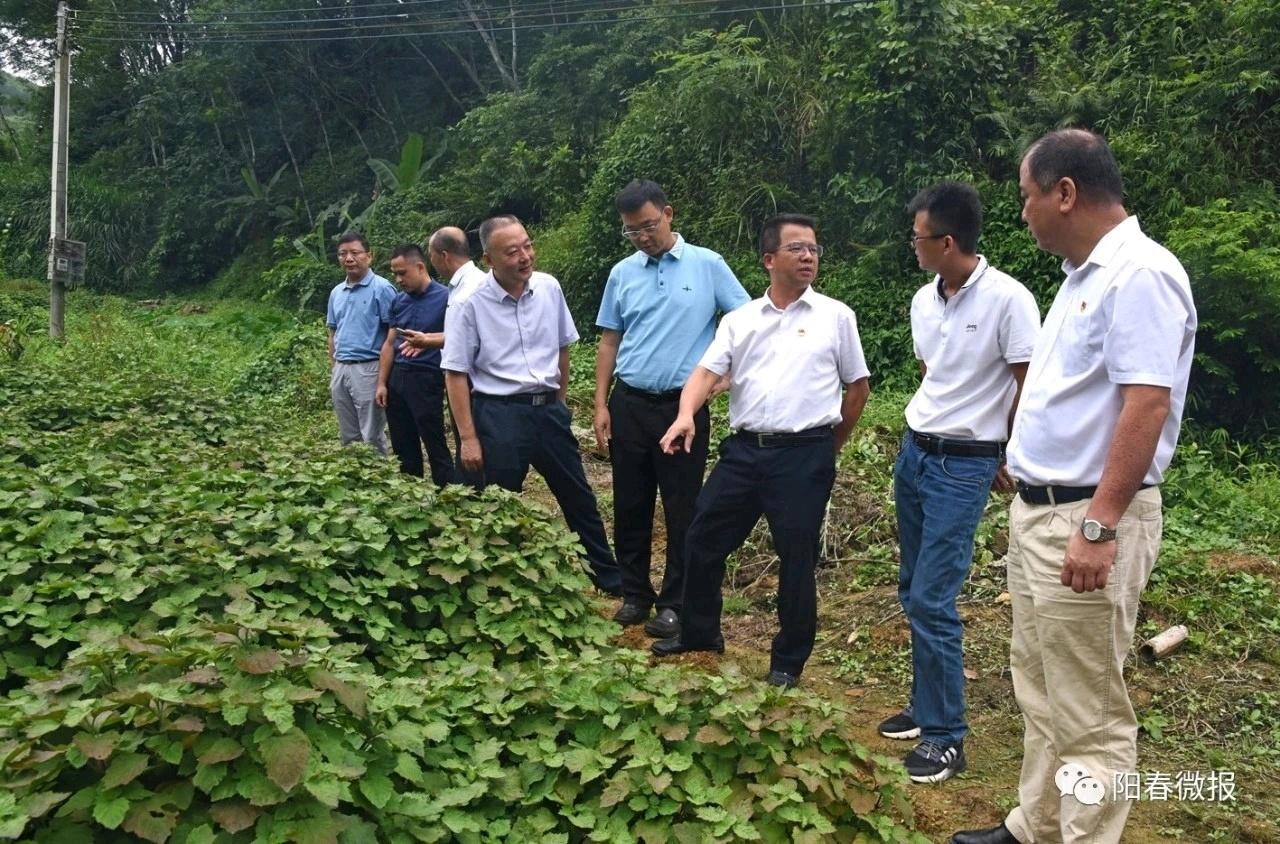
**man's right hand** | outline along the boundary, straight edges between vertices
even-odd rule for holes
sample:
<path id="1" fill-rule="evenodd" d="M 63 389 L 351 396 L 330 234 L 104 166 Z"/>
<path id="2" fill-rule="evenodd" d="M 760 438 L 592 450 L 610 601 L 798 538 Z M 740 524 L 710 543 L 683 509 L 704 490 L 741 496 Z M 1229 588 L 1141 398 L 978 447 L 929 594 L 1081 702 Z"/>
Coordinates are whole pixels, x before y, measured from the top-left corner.
<path id="1" fill-rule="evenodd" d="M 677 417 L 664 436 L 660 439 L 660 447 L 665 454 L 675 454 L 681 451 L 690 452 L 695 434 L 695 424 L 692 417 L 682 415 Z"/>
<path id="2" fill-rule="evenodd" d="M 611 414 L 606 406 L 597 406 L 594 415 L 593 426 L 596 439 L 598 452 L 602 455 L 608 455 L 609 442 L 612 436 L 611 427 Z"/>
<path id="3" fill-rule="evenodd" d="M 483 470 L 483 463 L 482 450 L 478 438 L 473 437 L 462 439 L 460 443 L 460 455 L 464 470 L 478 474 Z"/>
<path id="4" fill-rule="evenodd" d="M 376 389 L 375 394 L 375 403 L 378 407 L 385 408 L 387 407 L 388 390 L 386 384 L 379 384 Z"/>

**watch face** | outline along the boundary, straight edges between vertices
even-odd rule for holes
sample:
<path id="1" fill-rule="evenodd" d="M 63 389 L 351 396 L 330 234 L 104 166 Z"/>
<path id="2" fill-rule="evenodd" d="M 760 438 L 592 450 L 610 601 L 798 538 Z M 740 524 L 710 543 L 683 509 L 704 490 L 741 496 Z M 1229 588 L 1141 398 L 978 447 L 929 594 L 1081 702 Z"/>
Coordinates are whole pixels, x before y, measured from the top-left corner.
<path id="1" fill-rule="evenodd" d="M 1101 524 L 1092 520 L 1086 520 L 1082 526 L 1082 533 L 1087 540 L 1096 541 L 1101 536 L 1102 530 Z"/>

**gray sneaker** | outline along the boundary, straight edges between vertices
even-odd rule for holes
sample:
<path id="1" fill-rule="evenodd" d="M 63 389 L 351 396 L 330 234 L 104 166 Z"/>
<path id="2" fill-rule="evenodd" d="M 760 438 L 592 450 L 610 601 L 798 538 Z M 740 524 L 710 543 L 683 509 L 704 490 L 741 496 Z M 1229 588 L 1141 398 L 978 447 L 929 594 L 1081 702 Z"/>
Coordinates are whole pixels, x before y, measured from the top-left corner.
<path id="1" fill-rule="evenodd" d="M 912 708 L 909 704 L 904 710 L 882 722 L 878 728 L 879 733 L 886 738 L 898 740 L 917 739 L 921 734 L 921 729 L 913 718 Z"/>

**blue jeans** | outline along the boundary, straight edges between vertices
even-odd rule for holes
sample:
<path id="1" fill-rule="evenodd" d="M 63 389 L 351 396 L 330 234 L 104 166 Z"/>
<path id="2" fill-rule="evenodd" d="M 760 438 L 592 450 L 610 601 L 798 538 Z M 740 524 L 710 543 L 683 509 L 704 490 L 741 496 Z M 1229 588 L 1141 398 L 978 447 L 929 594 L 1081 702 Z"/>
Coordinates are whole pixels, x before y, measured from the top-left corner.
<path id="1" fill-rule="evenodd" d="M 966 736 L 962 640 L 963 628 L 955 604 L 971 565 L 975 530 L 984 510 L 999 463 L 997 457 L 964 457 L 928 454 L 919 447 L 907 432 L 894 468 L 894 490 L 900 546 L 899 598 L 911 628 L 913 679 L 911 699 L 914 720 L 921 728 L 922 738 L 944 744 L 956 744 Z"/>

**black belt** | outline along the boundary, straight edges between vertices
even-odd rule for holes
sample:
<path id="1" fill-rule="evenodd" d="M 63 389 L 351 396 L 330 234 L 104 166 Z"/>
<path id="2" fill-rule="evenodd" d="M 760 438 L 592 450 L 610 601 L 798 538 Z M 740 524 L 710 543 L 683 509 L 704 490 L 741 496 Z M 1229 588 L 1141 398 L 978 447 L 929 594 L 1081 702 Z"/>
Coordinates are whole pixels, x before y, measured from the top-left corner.
<path id="1" fill-rule="evenodd" d="M 523 393 L 507 395 L 487 394 L 477 392 L 472 394 L 474 398 L 496 401 L 506 403 L 511 403 L 535 406 L 542 406 L 556 403 L 558 395 L 554 390 L 545 392 Z"/>
<path id="2" fill-rule="evenodd" d="M 652 392 L 639 389 L 628 384 L 619 378 L 616 382 L 617 387 L 626 393 L 654 403 L 668 403 L 678 401 L 682 393 L 682 389 L 677 389 L 660 392 Z"/>
<path id="3" fill-rule="evenodd" d="M 1004 453 L 1004 443 L 991 441 L 959 440 L 947 439 L 915 431 L 908 428 L 909 433 L 917 446 L 926 453 L 938 455 L 980 457 L 1002 457 Z"/>
<path id="4" fill-rule="evenodd" d="M 768 433 L 740 430 L 735 434 L 749 444 L 762 448 L 775 447 L 782 447 L 811 444 L 830 440 L 833 429 L 824 425 L 798 432 L 790 433 Z"/>
<path id="5" fill-rule="evenodd" d="M 1017 485 L 1018 496 L 1026 503 L 1033 505 L 1059 505 L 1073 503 L 1092 498 L 1096 494 L 1097 486 L 1032 486 L 1018 480 Z M 1142 490 L 1150 488 L 1152 484 L 1143 484 L 1138 488 Z"/>

